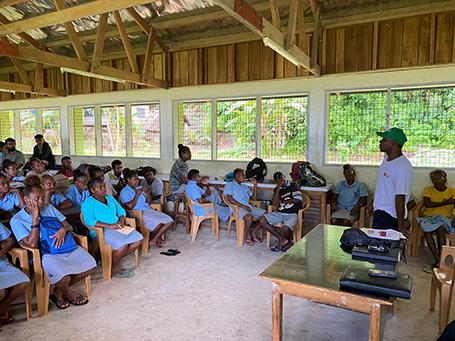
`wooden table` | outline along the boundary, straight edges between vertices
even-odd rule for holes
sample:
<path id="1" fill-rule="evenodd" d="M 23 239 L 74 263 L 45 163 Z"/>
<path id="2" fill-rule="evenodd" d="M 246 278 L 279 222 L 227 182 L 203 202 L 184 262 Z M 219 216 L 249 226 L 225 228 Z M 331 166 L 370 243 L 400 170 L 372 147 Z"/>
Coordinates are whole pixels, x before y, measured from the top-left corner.
<path id="1" fill-rule="evenodd" d="M 351 255 L 343 252 L 339 245 L 339 240 L 344 229 L 337 226 L 320 224 L 291 248 L 279 259 L 258 276 L 272 281 L 272 340 L 277 341 L 282 339 L 283 299 L 283 294 L 304 298 L 315 302 L 369 314 L 369 341 L 377 341 L 380 337 L 380 326 L 381 310 L 383 306 L 393 306 L 390 300 L 376 298 L 372 296 L 342 291 L 339 287 L 339 279 L 346 268 L 351 265 L 361 268 L 373 269 L 374 265 L 367 262 L 352 260 Z"/>
<path id="2" fill-rule="evenodd" d="M 318 223 L 328 223 L 328 218 L 326 215 L 327 195 L 331 190 L 334 184 L 327 184 L 326 186 L 318 187 L 313 187 L 301 186 L 300 189 L 303 192 L 309 195 L 312 200 L 311 203 L 309 212 L 307 212 L 308 218 L 313 214 L 314 214 L 316 218 L 311 227 L 315 226 Z M 212 176 L 209 181 L 209 185 L 220 188 L 225 186 L 226 182 L 222 179 L 218 179 Z M 259 191 L 260 190 L 271 191 L 276 187 L 276 183 L 269 183 L 258 183 L 257 187 Z M 169 182 L 169 174 L 156 174 L 163 182 Z M 252 187 L 254 185 L 250 182 L 245 182 L 245 185 Z M 318 200 L 316 203 L 314 199 Z"/>

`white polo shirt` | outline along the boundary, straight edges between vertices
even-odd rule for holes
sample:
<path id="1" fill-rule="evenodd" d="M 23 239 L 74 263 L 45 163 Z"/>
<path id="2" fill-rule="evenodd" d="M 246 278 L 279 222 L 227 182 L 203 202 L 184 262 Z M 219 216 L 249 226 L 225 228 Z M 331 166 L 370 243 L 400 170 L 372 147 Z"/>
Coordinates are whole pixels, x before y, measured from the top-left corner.
<path id="1" fill-rule="evenodd" d="M 409 201 L 412 189 L 413 173 L 413 169 L 409 160 L 403 155 L 389 162 L 386 155 L 379 169 L 376 187 L 374 195 L 374 210 L 381 210 L 386 212 L 396 219 L 397 215 L 395 205 L 395 195 L 405 195 L 405 204 Z M 405 219 L 407 216 L 407 211 L 405 205 Z"/>

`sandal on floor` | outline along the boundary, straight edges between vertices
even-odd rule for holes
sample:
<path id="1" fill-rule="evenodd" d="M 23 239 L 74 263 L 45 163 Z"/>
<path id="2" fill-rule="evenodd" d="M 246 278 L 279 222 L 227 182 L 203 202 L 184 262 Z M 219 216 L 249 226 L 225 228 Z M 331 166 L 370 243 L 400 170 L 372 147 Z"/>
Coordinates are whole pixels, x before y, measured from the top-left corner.
<path id="1" fill-rule="evenodd" d="M 168 249 L 167 251 L 171 253 L 177 254 L 175 255 L 182 253 L 177 249 Z"/>
<path id="2" fill-rule="evenodd" d="M 245 242 L 247 245 L 252 246 L 254 245 L 254 242 L 252 240 L 248 239 L 246 239 Z"/>
<path id="3" fill-rule="evenodd" d="M 121 271 L 114 274 L 113 273 L 113 277 L 122 278 L 131 278 L 135 276 L 134 270 L 132 269 L 122 269 Z"/>
<path id="4" fill-rule="evenodd" d="M 289 250 L 293 245 L 294 244 L 290 241 L 287 243 L 283 246 L 282 245 L 281 251 L 285 252 Z"/>
<path id="5" fill-rule="evenodd" d="M 433 269 L 438 267 L 437 264 L 433 264 L 435 265 L 424 265 L 422 268 L 422 270 L 426 273 L 432 274 L 433 273 Z"/>
<path id="6" fill-rule="evenodd" d="M 6 313 L 0 315 L 0 325 L 6 325 L 11 323 L 14 322 L 14 319 L 11 313 L 10 312 L 6 312 Z"/>
<path id="7" fill-rule="evenodd" d="M 76 300 L 71 300 L 70 298 L 66 297 L 66 298 L 71 305 L 80 306 L 85 305 L 89 302 L 88 298 L 79 294 L 78 296 L 77 294 Z"/>
<path id="8" fill-rule="evenodd" d="M 62 310 L 67 309 L 70 305 L 70 304 L 67 299 L 58 300 L 55 294 L 51 294 L 49 297 L 49 298 L 57 307 L 58 308 Z"/>
<path id="9" fill-rule="evenodd" d="M 278 245 L 274 247 L 270 249 L 270 250 L 274 252 L 278 252 L 282 251 L 282 247 Z"/>
<path id="10" fill-rule="evenodd" d="M 170 251 L 163 251 L 165 252 L 160 252 L 161 255 L 171 256 L 175 256 L 178 254 Z"/>

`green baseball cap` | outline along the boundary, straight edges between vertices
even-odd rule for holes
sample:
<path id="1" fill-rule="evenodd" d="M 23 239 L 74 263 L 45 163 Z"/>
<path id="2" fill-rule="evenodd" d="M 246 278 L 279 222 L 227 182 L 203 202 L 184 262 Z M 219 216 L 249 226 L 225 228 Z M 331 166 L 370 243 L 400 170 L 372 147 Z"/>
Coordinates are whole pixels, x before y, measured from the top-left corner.
<path id="1" fill-rule="evenodd" d="M 394 141 L 398 143 L 399 145 L 403 146 L 404 144 L 407 140 L 407 138 L 405 134 L 402 129 L 395 127 L 383 132 L 377 132 L 377 135 L 383 138 L 389 139 Z"/>

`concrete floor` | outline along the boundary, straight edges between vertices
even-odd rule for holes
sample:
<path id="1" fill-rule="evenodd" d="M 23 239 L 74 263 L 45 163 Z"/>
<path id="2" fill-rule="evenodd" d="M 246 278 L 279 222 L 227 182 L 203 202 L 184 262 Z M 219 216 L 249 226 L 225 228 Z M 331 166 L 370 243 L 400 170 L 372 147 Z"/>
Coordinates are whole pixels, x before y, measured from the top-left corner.
<path id="1" fill-rule="evenodd" d="M 281 255 L 267 250 L 264 243 L 250 247 L 237 248 L 234 239 L 226 240 L 225 231 L 221 231 L 220 242 L 215 241 L 208 228 L 201 230 L 194 244 L 180 226 L 179 232 L 171 232 L 166 245 L 170 248 L 179 248 L 183 253 L 174 257 L 163 256 L 155 249 L 141 259 L 141 266 L 133 279 L 113 279 L 109 282 L 103 282 L 100 267 L 92 280 L 92 296 L 89 305 L 59 311 L 51 302 L 49 313 L 46 317 L 24 321 L 24 305 L 18 305 L 15 309 L 17 322 L 4 328 L 0 333 L 0 340 L 167 340 L 271 340 L 271 283 L 256 276 Z M 368 340 L 368 316 L 342 309 L 324 306 L 293 297 L 284 297 L 284 340 Z M 402 264 L 399 271 L 411 273 L 414 283 L 412 300 L 397 300 L 394 316 L 383 314 L 384 340 L 436 340 L 438 315 L 428 311 L 430 276 L 420 270 L 429 255 L 422 249 L 419 257 L 410 259 L 408 264 Z M 128 258 L 125 265 L 133 266 L 133 257 Z"/>

